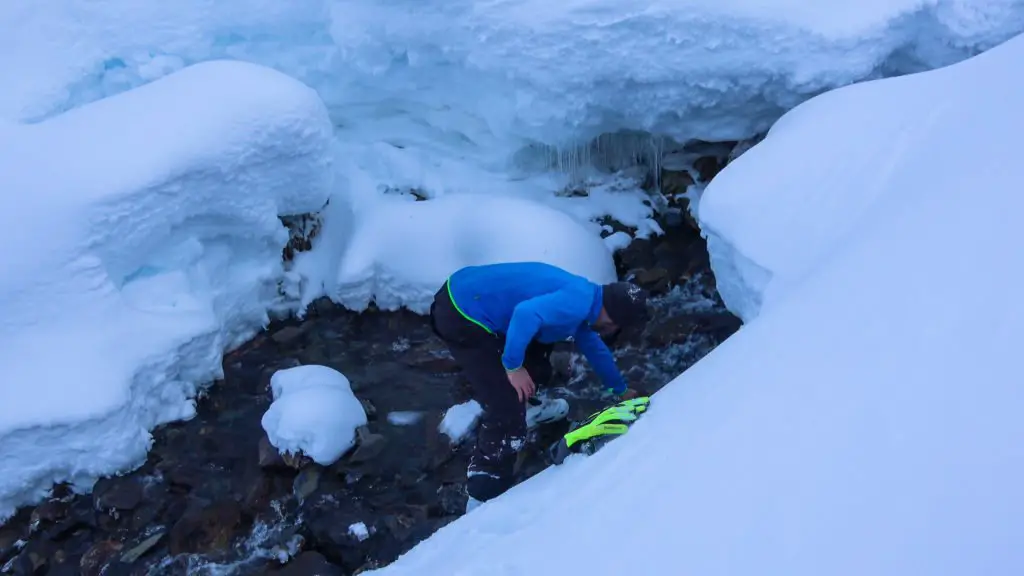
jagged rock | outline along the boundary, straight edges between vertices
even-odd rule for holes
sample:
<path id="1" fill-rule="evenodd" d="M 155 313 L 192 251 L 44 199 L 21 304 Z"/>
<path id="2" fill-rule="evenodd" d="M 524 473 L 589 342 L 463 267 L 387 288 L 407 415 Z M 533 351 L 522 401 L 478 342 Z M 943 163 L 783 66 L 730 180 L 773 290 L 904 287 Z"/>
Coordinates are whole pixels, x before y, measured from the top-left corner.
<path id="1" fill-rule="evenodd" d="M 50 523 L 59 521 L 66 517 L 70 509 L 70 503 L 66 501 L 51 499 L 35 508 L 32 512 L 31 517 L 31 524 L 38 525 L 44 523 Z"/>
<path id="2" fill-rule="evenodd" d="M 150 536 L 121 555 L 120 561 L 127 564 L 134 563 L 159 543 L 166 535 L 165 530 L 161 530 Z"/>
<path id="3" fill-rule="evenodd" d="M 135 509 L 131 513 L 130 525 L 133 530 L 145 530 L 155 522 L 159 515 L 162 504 L 165 500 L 167 489 L 154 493 L 147 493 L 142 503 Z"/>
<path id="4" fill-rule="evenodd" d="M 651 323 L 645 335 L 649 345 L 659 347 L 685 342 L 695 329 L 695 324 L 689 316 L 658 316 Z"/>
<path id="5" fill-rule="evenodd" d="M 431 339 L 423 343 L 412 347 L 401 355 L 401 361 L 408 366 L 417 368 L 432 373 L 452 373 L 460 370 L 459 366 L 447 351 L 445 346 L 439 339 Z"/>
<path id="6" fill-rule="evenodd" d="M 104 478 L 97 481 L 93 489 L 94 502 L 97 510 L 108 510 L 113 509 L 121 511 L 133 510 L 139 504 L 143 496 L 143 487 L 140 481 L 134 476 L 124 476 L 120 477 Z"/>
<path id="7" fill-rule="evenodd" d="M 315 465 L 311 465 L 302 469 L 293 481 L 293 493 L 300 503 L 304 502 L 306 498 L 315 492 L 319 487 L 321 475 L 321 469 Z"/>
<path id="8" fill-rule="evenodd" d="M 356 429 L 357 441 L 356 447 L 348 458 L 349 463 L 361 463 L 373 459 L 383 451 L 387 444 L 387 439 L 383 435 L 370 432 L 367 427 L 363 426 Z"/>
<path id="9" fill-rule="evenodd" d="M 278 468 L 287 468 L 288 466 L 280 452 L 271 444 L 268 436 L 264 433 L 258 443 L 258 463 L 260 467 L 269 469 Z"/>
<path id="10" fill-rule="evenodd" d="M 59 521 L 45 531 L 46 537 L 55 542 L 63 540 L 81 531 L 90 531 L 96 528 L 96 514 L 93 507 L 93 500 L 87 497 L 74 500 L 65 518 Z"/>
<path id="11" fill-rule="evenodd" d="M 332 301 L 329 297 L 324 296 L 316 299 L 310 304 L 309 308 L 318 316 L 326 316 L 340 309 L 339 306 Z"/>
<path id="12" fill-rule="evenodd" d="M 726 159 L 726 164 L 731 163 L 758 143 L 764 138 L 766 134 L 761 134 L 750 139 L 738 142 L 729 153 Z"/>
<path id="13" fill-rule="evenodd" d="M 112 540 L 104 540 L 93 545 L 82 557 L 79 564 L 82 576 L 100 576 L 104 567 L 123 547 L 123 543 Z"/>
<path id="14" fill-rule="evenodd" d="M 282 568 L 273 573 L 279 576 L 343 576 L 345 572 L 339 567 L 331 563 L 320 553 L 313 551 L 307 551 L 301 553 Z"/>
<path id="15" fill-rule="evenodd" d="M 640 286 L 648 290 L 655 295 L 663 293 L 667 291 L 670 286 L 668 269 L 658 267 L 652 267 L 654 268 L 641 269 L 635 272 L 634 277 L 634 281 Z"/>
<path id="16" fill-rule="evenodd" d="M 192 553 L 208 553 L 225 549 L 229 547 L 241 522 L 241 510 L 239 504 L 232 500 L 224 500 L 208 506 L 203 502 L 195 501 L 169 532 L 169 551 L 174 555 Z"/>
<path id="17" fill-rule="evenodd" d="M 10 561 L 9 567 L 9 571 L 16 576 L 30 576 L 43 573 L 48 564 L 52 554 L 52 550 L 51 546 L 48 542 L 40 540 L 30 541 L 30 542 L 23 547 L 14 559 Z"/>
<path id="18" fill-rule="evenodd" d="M 322 218 L 319 212 L 303 214 L 282 216 L 279 218 L 289 231 L 289 240 L 282 253 L 282 257 L 285 262 L 292 262 L 295 253 L 309 251 L 312 247 L 312 242 L 318 234 L 322 226 Z"/>
<path id="19" fill-rule="evenodd" d="M 309 324 L 303 324 L 299 325 L 294 325 L 286 326 L 278 330 L 271 334 L 271 339 L 280 345 L 286 345 L 294 341 L 305 334 L 306 334 Z"/>
<path id="20" fill-rule="evenodd" d="M 245 486 L 241 492 L 243 496 L 242 504 L 247 511 L 256 511 L 265 509 L 271 500 L 272 483 L 267 475 L 260 472 L 251 472 L 245 481 Z"/>
<path id="21" fill-rule="evenodd" d="M 689 186 L 694 184 L 693 178 L 688 171 L 684 170 L 675 171 L 673 170 L 662 170 L 660 178 L 661 182 L 661 193 L 671 200 L 687 192 Z"/>
<path id="22" fill-rule="evenodd" d="M 614 258 L 620 271 L 640 269 L 651 267 L 656 265 L 651 239 L 641 238 L 633 240 L 627 247 L 615 253 Z"/>
<path id="23" fill-rule="evenodd" d="M 288 467 L 298 470 L 314 462 L 309 456 L 301 453 L 296 453 L 286 452 L 280 454 L 283 461 Z"/>
<path id="24" fill-rule="evenodd" d="M 440 487 L 438 491 L 438 501 L 437 505 L 439 514 L 435 514 L 436 516 L 455 515 L 462 515 L 465 511 L 466 505 L 468 498 L 463 485 L 457 484 L 447 484 Z"/>
<path id="25" fill-rule="evenodd" d="M 720 158 L 712 156 L 704 156 L 694 161 L 693 167 L 698 172 L 701 182 L 706 183 L 711 181 L 719 172 L 724 167 L 724 163 Z"/>
<path id="26" fill-rule="evenodd" d="M 171 486 L 181 492 L 187 492 L 202 484 L 203 480 L 201 471 L 193 467 L 186 464 L 179 463 L 170 467 L 164 471 L 164 475 Z"/>
<path id="27" fill-rule="evenodd" d="M 363 407 L 366 415 L 369 420 L 375 419 L 377 415 L 377 411 L 376 408 L 370 400 L 363 398 L 358 398 Z"/>

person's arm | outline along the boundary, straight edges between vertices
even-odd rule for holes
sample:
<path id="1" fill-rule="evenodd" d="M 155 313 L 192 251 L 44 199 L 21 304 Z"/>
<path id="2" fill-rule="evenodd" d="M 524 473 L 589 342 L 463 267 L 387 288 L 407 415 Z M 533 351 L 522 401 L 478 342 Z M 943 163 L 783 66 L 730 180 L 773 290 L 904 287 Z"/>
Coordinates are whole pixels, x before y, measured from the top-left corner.
<path id="1" fill-rule="evenodd" d="M 571 326 L 585 322 L 594 296 L 585 282 L 570 284 L 557 291 L 523 301 L 516 306 L 511 317 L 507 332 L 502 362 L 507 372 L 522 368 L 526 348 L 543 325 L 553 324 Z"/>
<path id="2" fill-rule="evenodd" d="M 621 374 L 614 357 L 608 347 L 596 332 L 584 326 L 576 334 L 574 340 L 578 349 L 587 358 L 588 362 L 600 378 L 603 384 L 614 394 L 621 395 L 627 390 L 627 385 Z"/>

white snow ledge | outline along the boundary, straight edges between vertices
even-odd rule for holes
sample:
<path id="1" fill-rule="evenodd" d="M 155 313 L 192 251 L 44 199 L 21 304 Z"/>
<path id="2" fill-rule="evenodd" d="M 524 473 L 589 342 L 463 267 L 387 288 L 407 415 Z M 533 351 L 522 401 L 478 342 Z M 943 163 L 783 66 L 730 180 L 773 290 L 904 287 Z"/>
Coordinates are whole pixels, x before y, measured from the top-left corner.
<path id="1" fill-rule="evenodd" d="M 0 363 L 5 373 L 0 382 L 0 522 L 18 506 L 40 500 L 55 482 L 69 481 L 86 491 L 99 476 L 132 469 L 145 459 L 154 426 L 194 415 L 193 397 L 202 384 L 220 376 L 222 353 L 250 337 L 264 324 L 282 274 L 281 251 L 289 236 L 277 216 L 318 210 L 326 202 L 332 181 L 330 144 L 333 130 L 324 104 L 312 89 L 270 68 L 232 61 L 213 61 L 192 66 L 147 85 L 71 111 L 37 125 L 0 125 L 0 169 L 3 191 L 0 223 L 6 238 L 0 253 Z"/>

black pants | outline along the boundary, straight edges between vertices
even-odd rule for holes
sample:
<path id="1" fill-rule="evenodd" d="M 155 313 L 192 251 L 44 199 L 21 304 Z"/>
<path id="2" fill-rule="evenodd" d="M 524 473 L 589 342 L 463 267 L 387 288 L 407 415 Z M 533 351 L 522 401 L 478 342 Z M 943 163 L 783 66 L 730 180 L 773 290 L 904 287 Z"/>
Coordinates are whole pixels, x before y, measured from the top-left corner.
<path id="1" fill-rule="evenodd" d="M 464 317 L 453 306 L 445 284 L 436 294 L 430 312 L 431 321 L 434 333 L 447 344 L 449 351 L 471 384 L 474 398 L 483 408 L 477 435 L 477 441 L 467 469 L 467 490 L 470 496 L 481 501 L 489 500 L 507 491 L 513 484 L 513 470 L 517 454 L 526 439 L 525 403 L 520 402 L 516 391 L 510 383 L 501 360 L 504 350 L 505 339 L 502 335 L 492 334 Z M 553 372 L 550 356 L 554 346 L 533 341 L 527 348 L 523 364 L 539 388 L 549 383 Z"/>

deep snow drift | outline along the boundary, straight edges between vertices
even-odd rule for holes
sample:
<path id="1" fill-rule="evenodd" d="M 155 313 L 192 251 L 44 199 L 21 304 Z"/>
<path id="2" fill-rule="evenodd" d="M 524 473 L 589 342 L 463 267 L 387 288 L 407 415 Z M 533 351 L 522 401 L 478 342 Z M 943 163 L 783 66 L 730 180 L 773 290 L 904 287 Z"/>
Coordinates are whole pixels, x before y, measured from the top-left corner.
<path id="1" fill-rule="evenodd" d="M 590 458 L 573 457 L 564 466 L 547 470 L 446 527 L 379 574 L 848 574 L 853 575 L 1024 574 L 1024 495 L 1024 429 L 1018 328 L 1024 323 L 1024 231 L 1022 227 L 1024 166 L 1015 155 L 1022 131 L 1024 36 L 951 68 L 838 89 L 787 113 L 766 140 L 728 167 L 708 188 L 700 209 L 704 223 L 718 239 L 713 258 L 720 283 L 732 284 L 730 302 L 754 320 L 655 396 L 649 413 L 627 434 Z M 776 275 L 756 284 L 736 274 L 753 264 Z"/>
<path id="2" fill-rule="evenodd" d="M 313 90 L 274 70 L 240 62 L 209 62 L 186 69 L 141 88 L 82 107 L 39 124 L 0 129 L 0 171 L 3 175 L 6 207 L 0 211 L 5 238 L 0 264 L 0 361 L 5 373 L 0 385 L 0 518 L 6 518 L 15 506 L 40 498 L 53 481 L 70 480 L 88 487 L 95 477 L 142 463 L 150 444 L 149 430 L 160 423 L 191 416 L 196 388 L 220 375 L 221 353 L 251 337 L 267 320 L 267 310 L 278 301 L 283 272 L 281 255 L 289 234 L 277 216 L 319 210 L 332 187 L 331 125 L 324 105 Z"/>

